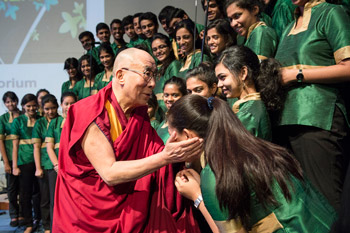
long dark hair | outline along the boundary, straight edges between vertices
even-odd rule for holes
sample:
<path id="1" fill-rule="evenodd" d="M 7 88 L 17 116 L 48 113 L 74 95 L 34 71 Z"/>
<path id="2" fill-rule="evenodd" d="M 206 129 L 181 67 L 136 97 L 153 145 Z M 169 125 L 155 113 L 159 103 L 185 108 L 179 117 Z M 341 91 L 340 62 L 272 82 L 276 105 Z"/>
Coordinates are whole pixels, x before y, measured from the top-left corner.
<path id="1" fill-rule="evenodd" d="M 223 36 L 224 40 L 226 41 L 225 48 L 227 48 L 233 45 L 235 45 L 237 44 L 236 40 L 237 34 L 235 30 L 231 27 L 229 21 L 226 19 L 217 19 L 213 21 L 208 25 L 207 30 L 214 28 L 216 29 L 219 34 Z"/>
<path id="2" fill-rule="evenodd" d="M 172 45 L 170 39 L 166 35 L 159 33 L 155 33 L 152 38 L 152 42 L 157 39 L 161 40 L 169 47 L 171 51 L 169 55 L 162 64 L 162 66 L 158 72 L 159 77 L 160 76 L 163 76 L 166 70 L 171 63 L 172 62 L 175 60 L 175 56 L 173 51 L 172 49 Z"/>
<path id="3" fill-rule="evenodd" d="M 115 59 L 115 55 L 113 50 L 109 43 L 102 43 L 99 48 L 98 51 L 98 56 L 100 57 L 102 51 L 106 53 L 111 55 L 112 59 L 111 67 L 113 67 L 114 61 Z"/>
<path id="4" fill-rule="evenodd" d="M 271 58 L 264 60 L 260 64 L 259 60 L 257 56 L 252 50 L 247 47 L 243 46 L 232 46 L 221 53 L 216 62 L 216 64 L 222 63 L 235 77 L 238 77 L 243 67 L 246 67 L 248 71 L 246 81 L 254 84 L 257 91 L 260 92 L 261 98 L 265 104 L 268 111 L 277 111 L 282 109 L 284 102 L 286 94 L 284 89 L 282 85 L 282 78 L 280 70 L 281 66 L 277 60 Z"/>
<path id="5" fill-rule="evenodd" d="M 198 35 L 199 35 L 197 30 L 193 21 L 189 19 L 184 19 L 186 20 L 183 20 L 176 25 L 175 31 L 175 35 L 176 37 L 176 33 L 179 29 L 184 28 L 189 31 L 189 32 L 192 36 L 194 41 L 195 41 L 195 48 L 194 46 L 193 50 L 201 48 L 201 41 Z M 194 29 L 195 31 L 196 29 L 196 33 L 194 34 Z M 196 38 L 193 36 L 196 35 Z"/>
<path id="6" fill-rule="evenodd" d="M 18 97 L 17 96 L 14 92 L 10 91 L 8 91 L 3 95 L 2 99 L 4 103 L 6 102 L 7 98 L 9 98 L 13 101 L 18 103 L 19 101 Z"/>
<path id="7" fill-rule="evenodd" d="M 81 71 L 82 61 L 86 60 L 90 66 L 91 63 L 91 74 L 94 76 L 100 72 L 99 66 L 98 65 L 96 61 L 91 55 L 87 54 L 86 54 L 82 56 L 81 56 L 79 60 L 79 64 L 78 68 L 81 73 Z"/>
<path id="8" fill-rule="evenodd" d="M 244 227 L 249 230 L 250 226 L 250 218 L 251 214 L 250 209 L 252 201 L 251 193 L 254 192 L 258 201 L 265 207 L 279 204 L 273 192 L 273 186 L 274 182 L 278 183 L 284 196 L 287 200 L 291 200 L 291 191 L 288 187 L 293 187 L 291 183 L 291 176 L 303 181 L 303 179 L 301 167 L 294 157 L 284 148 L 256 137 L 249 132 L 245 128 L 237 117 L 232 111 L 225 101 L 218 98 L 213 98 L 208 105 L 207 98 L 197 95 L 187 95 L 174 103 L 168 112 L 167 122 L 179 132 L 181 132 L 185 129 L 193 130 L 200 137 L 204 138 L 204 149 L 207 162 L 215 174 L 216 180 L 216 193 L 221 209 L 227 209 L 229 213 L 229 219 L 240 218 Z"/>
<path id="9" fill-rule="evenodd" d="M 75 77 L 76 81 L 80 81 L 81 80 L 83 75 L 82 74 L 80 70 L 78 69 L 79 67 L 79 62 L 76 58 L 72 57 L 68 58 L 67 58 L 64 63 L 64 69 L 67 70 L 72 66 L 73 67 L 77 70 L 77 73 Z"/>
<path id="10" fill-rule="evenodd" d="M 208 87 L 209 88 L 213 88 L 214 84 L 218 84 L 218 80 L 215 74 L 214 68 L 215 69 L 214 65 L 210 62 L 202 62 L 196 67 L 195 67 L 187 72 L 186 75 L 186 80 L 190 78 L 195 78 L 205 83 Z"/>

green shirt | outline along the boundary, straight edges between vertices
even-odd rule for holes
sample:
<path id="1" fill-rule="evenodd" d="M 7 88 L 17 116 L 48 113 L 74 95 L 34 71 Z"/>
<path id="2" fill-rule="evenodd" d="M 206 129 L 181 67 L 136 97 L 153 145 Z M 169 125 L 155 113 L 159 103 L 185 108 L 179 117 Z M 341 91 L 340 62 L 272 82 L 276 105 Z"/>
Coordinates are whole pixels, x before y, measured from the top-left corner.
<path id="1" fill-rule="evenodd" d="M 91 89 L 87 82 L 86 83 L 85 78 L 83 78 L 83 79 L 77 82 L 73 89 L 73 92 L 77 95 L 78 99 L 79 100 L 80 100 L 87 97 L 97 93 L 97 89 L 95 85 L 95 83 L 91 85 Z"/>
<path id="2" fill-rule="evenodd" d="M 272 26 L 275 30 L 279 38 L 281 37 L 282 33 L 286 28 L 294 19 L 294 11 L 296 7 L 292 2 L 291 0 L 277 0 L 277 1 L 272 12 Z"/>
<path id="3" fill-rule="evenodd" d="M 4 142 L 6 154 L 9 161 L 12 161 L 12 151 L 13 145 L 12 141 L 13 137 L 11 135 L 11 127 L 14 119 L 11 113 L 8 112 L 0 116 L 0 140 L 3 140 Z"/>
<path id="4" fill-rule="evenodd" d="M 158 127 L 160 126 L 160 122 L 159 121 L 155 119 L 151 119 L 150 122 L 152 127 L 157 131 Z"/>
<path id="5" fill-rule="evenodd" d="M 272 134 L 270 122 L 268 113 L 264 104 L 262 100 L 251 100 L 244 102 L 239 105 L 239 110 L 236 114 L 239 119 L 248 131 L 257 137 L 261 138 L 268 141 L 272 141 Z"/>
<path id="6" fill-rule="evenodd" d="M 167 122 L 166 124 L 164 120 L 163 122 L 161 122 L 157 130 L 156 130 L 159 137 L 163 140 L 164 144 L 166 144 L 166 142 L 169 138 L 170 136 L 168 131 L 168 127 Z"/>
<path id="7" fill-rule="evenodd" d="M 71 91 L 72 93 L 74 86 L 73 87 L 71 83 L 69 80 L 67 81 L 62 84 L 61 91 L 61 95 L 66 92 Z"/>
<path id="8" fill-rule="evenodd" d="M 312 188 L 309 182 L 302 183 L 301 181 L 291 176 L 291 182 L 293 186 L 289 188 L 292 198 L 290 202 L 286 200 L 277 182 L 273 182 L 272 191 L 279 204 L 278 206 L 268 206 L 265 208 L 257 199 L 255 193 L 251 193 L 252 202 L 250 206 L 251 222 L 250 226 L 252 226 L 272 213 L 276 216 L 276 221 L 284 228 L 275 229 L 271 229 L 272 224 L 267 226 L 271 228 L 264 229 L 268 232 L 276 232 L 280 233 L 287 232 L 325 233 L 330 231 L 332 224 L 337 218 L 336 213 L 327 201 L 322 195 Z M 208 165 L 201 171 L 201 190 L 204 202 L 207 209 L 210 214 L 215 221 L 224 221 L 229 220 L 229 215 L 227 210 L 221 210 L 216 194 L 216 179 L 214 174 L 209 165 Z"/>
<path id="9" fill-rule="evenodd" d="M 349 26 L 350 18 L 342 6 L 329 4 L 323 1 L 311 1 L 305 4 L 302 26 L 298 29 L 294 29 L 294 24 L 290 24 L 283 34 L 276 54 L 276 58 L 281 63 L 283 67 L 293 69 L 308 69 L 324 67 L 334 65 L 345 59 L 350 58 L 350 30 Z M 299 125 L 312 126 L 327 130 L 331 129 L 334 111 L 336 105 L 346 117 L 345 107 L 336 85 L 326 84 L 317 84 L 297 83 L 288 90 L 288 92 L 281 118 L 280 125 Z"/>
<path id="10" fill-rule="evenodd" d="M 111 47 L 114 53 L 114 55 L 117 55 L 119 50 L 120 49 L 126 46 L 126 44 L 122 45 L 124 46 L 118 46 L 114 41 L 111 45 Z"/>
<path id="11" fill-rule="evenodd" d="M 273 28 L 270 27 L 266 25 L 267 24 L 261 21 L 260 21 L 250 26 L 248 30 L 247 39 L 243 41 L 244 40 L 239 40 L 238 39 L 237 44 L 241 46 L 244 41 L 244 46 L 248 47 L 249 48 L 254 52 L 255 52 L 259 59 L 261 60 L 269 58 L 274 58 L 278 43 L 278 38 L 276 33 Z"/>
<path id="12" fill-rule="evenodd" d="M 165 82 L 174 76 L 177 76 L 180 68 L 181 64 L 178 60 L 174 60 L 166 69 L 164 75 L 156 78 L 156 83 L 155 87 L 153 91 L 157 98 L 158 104 L 158 110 L 156 113 L 156 118 L 158 121 L 162 121 L 164 117 L 164 115 L 167 111 L 167 109 L 164 103 L 163 96 L 163 90 Z M 158 66 L 158 70 L 161 69 L 161 66 Z"/>
<path id="13" fill-rule="evenodd" d="M 41 117 L 43 118 L 38 119 L 35 124 L 33 129 L 32 136 L 32 143 L 38 143 L 41 145 L 40 156 L 41 166 L 45 169 L 53 169 L 53 166 L 47 152 L 45 139 L 49 123 L 46 117 Z"/>
<path id="14" fill-rule="evenodd" d="M 27 164 L 32 163 L 34 162 L 33 151 L 32 137 L 32 133 L 34 125 L 32 125 L 30 121 L 26 115 L 24 114 L 14 119 L 11 128 L 11 134 L 14 140 L 15 139 L 19 139 L 18 158 L 17 166 L 18 165 L 23 165 Z M 37 115 L 36 118 L 37 120 L 41 118 L 41 117 Z"/>
<path id="15" fill-rule="evenodd" d="M 130 40 L 129 44 L 128 42 L 126 46 L 126 47 L 131 48 L 131 47 L 135 47 L 135 46 L 143 43 L 144 39 L 140 38 L 139 36 L 137 40 Z"/>
<path id="16" fill-rule="evenodd" d="M 192 69 L 198 66 L 201 62 L 201 51 L 202 50 L 198 49 L 188 55 L 184 58 L 181 63 L 181 67 L 178 74 L 178 77 L 185 79 L 187 71 Z M 205 54 L 203 54 L 203 62 L 206 61 L 211 61 L 209 56 Z"/>
<path id="17" fill-rule="evenodd" d="M 45 141 L 47 143 L 49 142 L 54 144 L 54 147 L 57 158 L 58 158 L 59 153 L 59 149 L 61 133 L 65 120 L 62 116 L 58 116 L 57 118 L 51 120 L 49 124 L 49 126 L 47 130 Z"/>
<path id="18" fill-rule="evenodd" d="M 100 67 L 101 63 L 99 56 L 99 46 L 97 47 L 93 47 L 92 50 L 88 50 L 87 53 L 87 54 L 91 55 L 92 53 L 92 56 Z"/>
<path id="19" fill-rule="evenodd" d="M 112 73 L 110 77 L 107 77 L 105 71 L 101 71 L 103 72 L 98 73 L 95 78 L 95 82 L 94 85 L 96 89 L 97 87 L 97 90 L 100 90 L 109 84 L 110 81 L 112 81 L 113 75 Z"/>

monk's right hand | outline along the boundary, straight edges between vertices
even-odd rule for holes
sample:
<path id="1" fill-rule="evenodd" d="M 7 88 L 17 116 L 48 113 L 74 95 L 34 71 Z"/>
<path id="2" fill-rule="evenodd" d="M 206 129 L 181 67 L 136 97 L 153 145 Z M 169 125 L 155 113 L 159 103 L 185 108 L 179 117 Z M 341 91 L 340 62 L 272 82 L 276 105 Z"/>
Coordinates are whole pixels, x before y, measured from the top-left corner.
<path id="1" fill-rule="evenodd" d="M 174 163 L 188 161 L 192 161 L 197 158 L 199 158 L 199 157 L 203 150 L 203 139 L 197 137 L 178 142 L 177 143 L 175 139 L 176 137 L 176 132 L 173 132 L 167 142 L 163 151 L 164 155 L 164 159 L 166 160 L 168 164 L 170 163 Z"/>

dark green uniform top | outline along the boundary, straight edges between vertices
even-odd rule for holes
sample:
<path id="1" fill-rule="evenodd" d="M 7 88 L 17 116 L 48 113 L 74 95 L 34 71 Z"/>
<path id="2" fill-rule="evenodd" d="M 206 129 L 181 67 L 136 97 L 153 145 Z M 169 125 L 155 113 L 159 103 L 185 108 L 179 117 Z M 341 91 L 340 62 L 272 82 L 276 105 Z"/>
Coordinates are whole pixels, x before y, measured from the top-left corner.
<path id="1" fill-rule="evenodd" d="M 47 143 L 49 142 L 54 144 L 54 148 L 57 158 L 58 158 L 59 153 L 59 149 L 61 133 L 65 120 L 62 116 L 58 116 L 57 118 L 51 120 L 49 124 L 49 126 L 47 130 L 45 141 Z"/>
<path id="2" fill-rule="evenodd" d="M 33 153 L 32 134 L 34 123 L 32 126 L 31 122 L 28 117 L 24 114 L 14 119 L 11 128 L 11 134 L 14 140 L 15 139 L 19 139 L 18 158 L 17 166 L 18 165 L 23 165 L 31 163 L 35 162 L 34 161 Z M 36 117 L 37 120 L 41 118 L 38 114 Z"/>
<path id="3" fill-rule="evenodd" d="M 9 112 L 6 113 L 0 116 L 0 140 L 3 140 L 4 142 L 6 154 L 9 161 L 12 161 L 12 150 L 13 146 L 12 141 L 13 137 L 11 135 L 11 127 L 14 119 L 13 118 L 12 114 Z"/>
<path id="4" fill-rule="evenodd" d="M 44 169 L 53 169 L 53 166 L 47 152 L 45 139 L 49 123 L 46 117 L 41 117 L 43 118 L 38 119 L 35 124 L 33 129 L 32 136 L 32 143 L 39 143 L 41 146 L 40 155 L 41 167 Z"/>
<path id="5" fill-rule="evenodd" d="M 302 26 L 295 30 L 295 19 L 284 32 L 281 38 L 275 58 L 287 69 L 310 69 L 331 66 L 337 64 L 343 60 L 350 58 L 350 22 L 350 18 L 343 6 L 326 3 L 324 0 L 311 0 L 305 4 Z M 337 85 L 327 84 L 297 83 L 289 88 L 281 118 L 280 125 L 301 125 L 317 127 L 326 130 L 330 130 L 332 125 L 334 111 L 336 106 L 347 116 L 345 106 L 341 97 L 339 89 Z"/>

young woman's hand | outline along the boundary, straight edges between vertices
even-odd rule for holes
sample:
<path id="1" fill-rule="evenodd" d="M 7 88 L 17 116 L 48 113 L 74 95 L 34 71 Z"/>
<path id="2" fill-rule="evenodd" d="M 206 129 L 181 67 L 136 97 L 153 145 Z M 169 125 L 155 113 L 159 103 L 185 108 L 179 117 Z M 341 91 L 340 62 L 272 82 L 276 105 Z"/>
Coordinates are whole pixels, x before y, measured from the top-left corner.
<path id="1" fill-rule="evenodd" d="M 195 201 L 201 193 L 200 186 L 200 177 L 198 173 L 195 170 L 191 169 L 187 169 L 181 171 L 177 173 L 175 181 L 175 185 L 179 193 L 185 197 L 193 201 Z"/>

